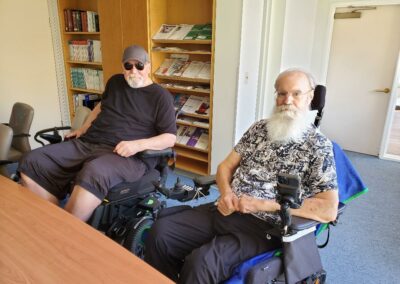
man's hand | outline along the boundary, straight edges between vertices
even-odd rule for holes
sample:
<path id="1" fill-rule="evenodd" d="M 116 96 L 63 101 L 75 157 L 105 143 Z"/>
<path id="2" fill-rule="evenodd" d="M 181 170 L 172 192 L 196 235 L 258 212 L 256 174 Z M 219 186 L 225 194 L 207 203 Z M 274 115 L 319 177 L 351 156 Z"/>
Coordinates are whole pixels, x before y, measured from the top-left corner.
<path id="1" fill-rule="evenodd" d="M 65 135 L 65 138 L 71 139 L 72 138 L 78 138 L 85 133 L 84 132 L 81 128 L 73 131 L 72 131 Z"/>
<path id="2" fill-rule="evenodd" d="M 142 151 L 143 150 L 139 141 L 135 140 L 136 141 L 122 141 L 116 145 L 116 146 L 113 151 L 115 153 L 123 157 L 129 157 L 136 154 L 137 153 Z"/>
<path id="3" fill-rule="evenodd" d="M 238 211 L 240 211 L 242 213 L 255 213 L 259 211 L 260 211 L 260 204 L 261 200 L 255 198 L 247 195 L 242 195 L 239 200 L 238 203 Z"/>
<path id="4" fill-rule="evenodd" d="M 238 206 L 239 200 L 237 196 L 231 191 L 224 194 L 222 194 L 218 201 L 218 207 L 217 205 L 218 210 L 222 215 L 227 216 L 238 210 Z"/>

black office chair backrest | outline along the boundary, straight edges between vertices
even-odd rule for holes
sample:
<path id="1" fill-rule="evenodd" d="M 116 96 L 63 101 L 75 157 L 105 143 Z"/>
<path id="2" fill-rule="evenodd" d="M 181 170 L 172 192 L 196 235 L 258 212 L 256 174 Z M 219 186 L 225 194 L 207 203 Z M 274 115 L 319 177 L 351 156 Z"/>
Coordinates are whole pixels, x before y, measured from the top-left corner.
<path id="1" fill-rule="evenodd" d="M 325 105 L 326 89 L 326 87 L 322 85 L 318 85 L 315 87 L 313 100 L 311 102 L 311 110 L 317 110 L 317 114 L 315 119 L 314 124 L 318 128 L 323 115 L 323 110 Z"/>

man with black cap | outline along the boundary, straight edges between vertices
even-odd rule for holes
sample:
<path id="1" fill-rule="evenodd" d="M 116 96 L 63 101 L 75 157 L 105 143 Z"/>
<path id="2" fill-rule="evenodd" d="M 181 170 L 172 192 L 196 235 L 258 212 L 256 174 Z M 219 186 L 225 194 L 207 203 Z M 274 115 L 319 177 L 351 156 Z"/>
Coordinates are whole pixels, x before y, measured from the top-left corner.
<path id="1" fill-rule="evenodd" d="M 82 127 L 66 136 L 70 138 L 77 138 L 59 144 L 55 144 L 36 149 L 25 156 L 21 161 L 18 169 L 21 175 L 23 185 L 38 195 L 53 203 L 57 204 L 66 197 L 70 190 L 69 185 L 74 180 L 74 187 L 64 209 L 84 221 L 88 220 L 95 209 L 101 202 L 110 188 L 122 182 L 132 182 L 141 178 L 149 168 L 157 164 L 154 159 L 143 162 L 134 154 L 146 150 L 161 150 L 174 145 L 176 138 L 175 114 L 172 97 L 169 92 L 150 80 L 150 65 L 148 53 L 141 46 L 133 45 L 126 48 L 122 56 L 123 73 L 112 76 L 107 83 L 100 103 L 95 107 Z"/>

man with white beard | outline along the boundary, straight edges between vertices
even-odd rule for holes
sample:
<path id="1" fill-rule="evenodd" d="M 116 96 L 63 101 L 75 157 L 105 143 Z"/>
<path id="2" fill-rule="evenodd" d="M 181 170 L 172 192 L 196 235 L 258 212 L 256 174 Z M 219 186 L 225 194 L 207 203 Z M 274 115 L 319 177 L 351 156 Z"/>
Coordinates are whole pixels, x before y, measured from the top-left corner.
<path id="1" fill-rule="evenodd" d="M 36 149 L 23 157 L 18 169 L 21 175 L 22 183 L 32 191 L 43 198 L 55 204 L 64 199 L 71 190 L 70 185 L 72 180 L 74 184 L 71 195 L 64 208 L 69 212 L 84 221 L 88 220 L 97 206 L 101 203 L 110 188 L 122 182 L 133 182 L 141 178 L 148 170 L 156 165 L 157 158 L 150 158 L 145 161 L 137 157 L 137 153 L 146 150 L 159 150 L 174 146 L 176 138 L 176 124 L 172 96 L 167 90 L 152 82 L 149 76 L 151 70 L 148 54 L 141 46 L 133 45 L 126 48 L 122 57 L 123 74 L 116 74 L 108 80 L 100 103 L 95 107 L 82 127 L 66 136 L 70 138 L 77 138 L 65 142 Z"/>
<path id="2" fill-rule="evenodd" d="M 276 80 L 276 105 L 274 113 L 270 119 L 264 119 L 253 124 L 225 160 L 219 165 L 217 173 L 217 183 L 220 195 L 217 205 L 207 204 L 159 219 L 152 228 L 146 242 L 146 251 L 145 260 L 174 281 L 181 283 L 218 283 L 227 279 L 238 264 L 256 255 L 281 246 L 279 238 L 266 239 L 266 235 L 272 224 L 280 221 L 277 212 L 281 206 L 275 201 L 277 178 L 278 173 L 295 174 L 301 178 L 302 206 L 298 209 L 290 209 L 292 215 L 327 222 L 335 220 L 337 213 L 338 201 L 337 182 L 332 143 L 312 125 L 306 121 L 315 86 L 313 78 L 307 72 L 297 69 L 290 69 L 281 73 Z"/>

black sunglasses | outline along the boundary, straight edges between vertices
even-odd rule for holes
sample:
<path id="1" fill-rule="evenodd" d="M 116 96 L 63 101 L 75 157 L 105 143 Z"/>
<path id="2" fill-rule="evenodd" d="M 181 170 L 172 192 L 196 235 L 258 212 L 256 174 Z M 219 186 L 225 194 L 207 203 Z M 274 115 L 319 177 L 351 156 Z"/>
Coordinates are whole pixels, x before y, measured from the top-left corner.
<path id="1" fill-rule="evenodd" d="M 124 69 L 128 71 L 132 70 L 134 66 L 138 71 L 142 71 L 144 68 L 144 64 L 142 62 L 138 62 L 134 64 L 132 64 L 128 62 L 124 63 Z"/>

